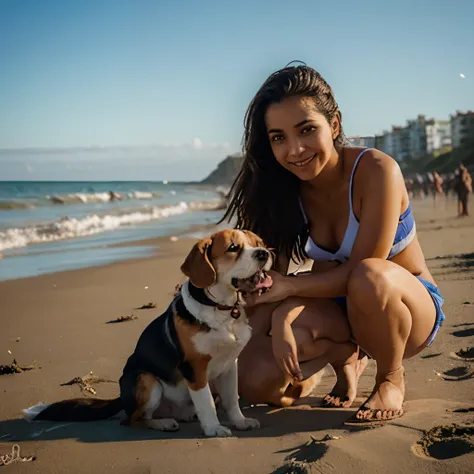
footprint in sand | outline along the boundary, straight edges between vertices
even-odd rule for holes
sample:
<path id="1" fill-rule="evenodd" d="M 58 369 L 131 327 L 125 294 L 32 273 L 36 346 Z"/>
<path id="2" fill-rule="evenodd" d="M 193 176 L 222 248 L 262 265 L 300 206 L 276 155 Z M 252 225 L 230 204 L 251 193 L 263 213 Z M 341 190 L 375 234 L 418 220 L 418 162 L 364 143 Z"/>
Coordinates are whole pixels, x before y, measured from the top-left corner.
<path id="1" fill-rule="evenodd" d="M 328 449 L 328 445 L 324 441 L 327 439 L 339 439 L 329 437 L 322 440 L 317 440 L 311 436 L 311 441 L 302 445 L 279 452 L 290 452 L 290 454 L 286 456 L 284 464 L 275 469 L 271 474 L 308 474 L 313 472 L 311 464 L 321 459 L 326 453 Z"/>
<path id="2" fill-rule="evenodd" d="M 451 412 L 456 413 L 467 413 L 474 412 L 474 407 L 469 407 L 465 408 L 459 408 L 450 410 Z"/>
<path id="3" fill-rule="evenodd" d="M 460 366 L 446 371 L 441 373 L 435 371 L 436 375 L 437 375 L 447 381 L 460 381 L 469 379 L 474 378 L 474 370 L 469 367 L 465 366 Z"/>
<path id="4" fill-rule="evenodd" d="M 474 328 L 469 328 L 467 329 L 466 329 L 455 331 L 452 333 L 451 334 L 456 337 L 465 337 L 474 336 Z"/>
<path id="5" fill-rule="evenodd" d="M 444 460 L 453 458 L 474 452 L 474 426 L 463 426 L 454 424 L 452 425 L 445 425 L 437 426 L 424 433 L 422 438 L 412 448 L 413 453 L 420 457 L 439 460 Z"/>
<path id="6" fill-rule="evenodd" d="M 450 357 L 454 359 L 461 360 L 467 362 L 474 362 L 474 347 L 469 347 L 461 349 L 459 351 L 450 353 Z"/>

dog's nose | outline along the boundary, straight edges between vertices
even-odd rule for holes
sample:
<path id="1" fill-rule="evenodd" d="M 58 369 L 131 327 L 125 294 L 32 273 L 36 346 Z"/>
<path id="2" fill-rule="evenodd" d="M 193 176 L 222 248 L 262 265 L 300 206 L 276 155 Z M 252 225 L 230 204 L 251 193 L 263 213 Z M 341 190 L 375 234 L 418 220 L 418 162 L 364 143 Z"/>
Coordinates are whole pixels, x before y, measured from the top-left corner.
<path id="1" fill-rule="evenodd" d="M 261 261 L 266 261 L 268 258 L 268 251 L 264 249 L 259 249 L 255 251 L 253 256 L 256 260 Z"/>

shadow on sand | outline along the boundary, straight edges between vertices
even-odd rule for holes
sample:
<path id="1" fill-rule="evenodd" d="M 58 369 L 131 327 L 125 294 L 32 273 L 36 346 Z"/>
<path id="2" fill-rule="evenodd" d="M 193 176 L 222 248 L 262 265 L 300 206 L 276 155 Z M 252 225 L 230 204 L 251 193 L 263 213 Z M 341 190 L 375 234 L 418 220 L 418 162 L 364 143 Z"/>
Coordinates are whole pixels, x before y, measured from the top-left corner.
<path id="1" fill-rule="evenodd" d="M 22 418 L 10 420 L 0 421 L 0 442 L 43 441 L 70 439 L 75 439 L 79 442 L 87 443 L 148 440 L 157 439 L 192 439 L 204 437 L 198 422 L 180 423 L 180 429 L 175 432 L 163 432 L 151 430 L 136 429 L 121 425 L 117 416 L 107 420 L 100 421 L 76 423 L 60 422 L 28 422 Z M 263 406 L 245 408 L 243 412 L 245 416 L 258 419 L 261 425 L 260 429 L 252 431 L 241 431 L 233 430 L 234 436 L 241 438 L 256 438 L 275 437 L 296 432 L 311 432 L 334 429 L 348 429 L 343 423 L 354 413 L 354 408 L 348 409 L 334 409 L 330 410 L 318 408 L 319 399 L 312 399 L 312 405 L 302 404 L 286 409 Z M 225 418 L 221 412 L 218 417 L 226 425 Z"/>

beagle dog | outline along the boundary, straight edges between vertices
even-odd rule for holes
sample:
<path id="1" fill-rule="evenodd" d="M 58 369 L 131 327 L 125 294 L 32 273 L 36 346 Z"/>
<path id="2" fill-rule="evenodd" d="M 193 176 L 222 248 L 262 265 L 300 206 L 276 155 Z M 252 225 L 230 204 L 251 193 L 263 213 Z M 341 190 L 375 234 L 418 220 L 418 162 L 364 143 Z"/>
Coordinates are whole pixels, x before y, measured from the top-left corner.
<path id="1" fill-rule="evenodd" d="M 40 404 L 24 410 L 26 420 L 83 421 L 105 419 L 125 409 L 127 417 L 124 424 L 172 432 L 180 428 L 177 421 L 190 421 L 197 415 L 205 435 L 211 437 L 227 437 L 232 435 L 231 430 L 221 425 L 218 419 L 210 383 L 215 387 L 231 424 L 238 430 L 247 430 L 260 427 L 257 420 L 244 417 L 238 404 L 237 373 L 237 358 L 252 334 L 244 309 L 244 301 L 238 287 L 244 286 L 248 290 L 261 292 L 271 287 L 271 277 L 267 274 L 273 263 L 272 255 L 258 236 L 246 230 L 224 230 L 196 243 L 182 265 L 181 270 L 188 277 L 165 312 L 149 324 L 140 336 L 134 352 L 128 359 L 120 379 L 120 396 L 114 400 L 86 399 L 66 400 L 48 405 Z"/>

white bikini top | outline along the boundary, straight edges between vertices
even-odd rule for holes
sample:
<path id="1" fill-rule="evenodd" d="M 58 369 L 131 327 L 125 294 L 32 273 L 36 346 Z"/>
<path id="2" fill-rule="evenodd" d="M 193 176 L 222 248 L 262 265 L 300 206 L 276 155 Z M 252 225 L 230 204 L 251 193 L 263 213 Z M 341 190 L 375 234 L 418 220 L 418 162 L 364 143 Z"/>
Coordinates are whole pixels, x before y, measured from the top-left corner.
<path id="1" fill-rule="evenodd" d="M 325 249 L 315 243 L 309 234 L 309 229 L 308 220 L 302 205 L 301 198 L 299 198 L 300 207 L 306 224 L 308 228 L 308 237 L 304 249 L 309 258 L 316 261 L 337 261 L 341 263 L 349 259 L 359 228 L 359 223 L 353 211 L 352 197 L 353 191 L 353 178 L 360 159 L 369 148 L 362 151 L 356 159 L 351 173 L 349 191 L 349 220 L 343 240 L 339 249 L 335 252 Z M 416 233 L 416 228 L 411 206 L 410 204 L 406 210 L 400 217 L 398 226 L 393 245 L 388 257 L 389 259 L 396 255 L 406 248 L 413 239 Z"/>

